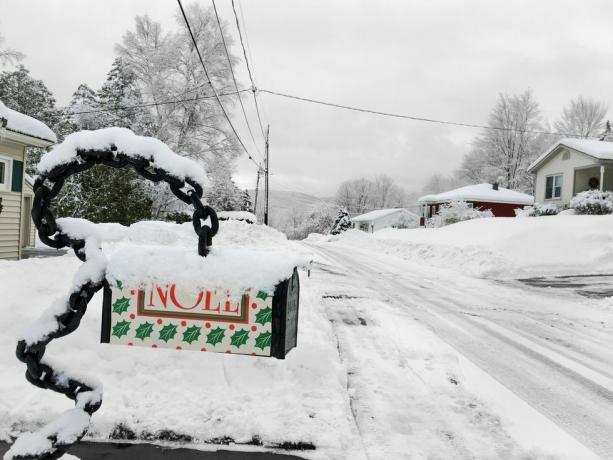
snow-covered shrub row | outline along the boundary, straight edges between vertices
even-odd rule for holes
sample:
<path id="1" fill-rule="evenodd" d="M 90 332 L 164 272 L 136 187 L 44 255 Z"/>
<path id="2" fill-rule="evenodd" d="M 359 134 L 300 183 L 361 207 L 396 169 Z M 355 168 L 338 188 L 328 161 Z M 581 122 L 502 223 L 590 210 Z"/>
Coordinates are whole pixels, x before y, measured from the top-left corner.
<path id="1" fill-rule="evenodd" d="M 476 209 L 471 205 L 464 201 L 450 201 L 452 202 L 440 206 L 438 213 L 428 220 L 426 226 L 429 227 L 436 228 L 459 222 L 479 218 L 493 217 L 493 213 L 489 209 L 483 211 Z"/>
<path id="2" fill-rule="evenodd" d="M 589 191 L 581 192 L 571 199 L 570 205 L 575 211 L 576 214 L 598 215 L 609 214 L 613 213 L 613 192 L 607 191 L 602 192 L 597 190 L 591 190 Z"/>
<path id="3" fill-rule="evenodd" d="M 532 206 L 528 206 L 522 209 L 520 208 L 515 209 L 516 217 L 529 217 L 550 216 L 557 215 L 561 210 L 557 205 L 553 204 L 542 204 L 536 203 Z"/>

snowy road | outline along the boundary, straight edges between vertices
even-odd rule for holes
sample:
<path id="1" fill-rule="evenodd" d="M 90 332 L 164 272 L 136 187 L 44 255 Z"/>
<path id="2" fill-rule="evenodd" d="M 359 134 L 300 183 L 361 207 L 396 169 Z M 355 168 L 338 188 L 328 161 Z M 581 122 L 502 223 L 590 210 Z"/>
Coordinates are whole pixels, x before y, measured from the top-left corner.
<path id="1" fill-rule="evenodd" d="M 425 267 L 394 257 L 381 255 L 371 251 L 325 243 L 307 245 L 326 258 L 312 276 L 323 278 L 321 286 L 335 286 L 335 292 L 321 292 L 329 302 L 330 319 L 337 327 L 340 351 L 347 363 L 355 419 L 370 458 L 378 458 L 377 449 L 368 449 L 377 441 L 372 437 L 387 430 L 391 444 L 389 455 L 399 452 L 406 438 L 399 427 L 417 425 L 411 419 L 411 402 L 407 393 L 408 381 L 420 378 L 413 368 L 403 369 L 411 352 L 411 340 L 403 341 L 402 330 L 412 322 L 419 322 L 509 390 L 593 452 L 604 458 L 613 457 L 613 314 L 596 302 L 568 292 L 462 276 L 450 271 Z M 428 431 L 433 430 L 448 439 L 449 452 L 439 452 L 441 458 L 482 457 L 475 445 L 481 443 L 483 457 L 511 458 L 520 455 L 508 435 L 482 413 L 467 420 L 464 411 L 458 410 L 458 419 L 438 420 L 434 413 Z M 488 431 L 488 439 L 475 439 L 475 434 L 462 427 L 467 423 L 482 423 L 482 431 Z M 385 334 L 377 337 L 374 329 L 358 326 L 386 321 Z M 453 404 L 472 406 L 468 394 L 455 394 Z M 543 433 L 543 445 L 557 443 L 555 435 Z M 377 391 L 375 378 L 376 373 L 386 387 L 384 391 Z M 374 346 L 380 348 L 369 354 L 364 349 Z M 404 371 L 394 373 L 389 363 Z M 387 419 L 388 427 L 381 428 L 381 421 Z M 394 414 L 394 419 L 384 417 L 385 413 Z M 364 375 L 367 369 L 373 372 L 372 376 Z M 444 392 L 431 397 L 444 397 Z M 568 452 L 571 458 L 581 458 Z"/>

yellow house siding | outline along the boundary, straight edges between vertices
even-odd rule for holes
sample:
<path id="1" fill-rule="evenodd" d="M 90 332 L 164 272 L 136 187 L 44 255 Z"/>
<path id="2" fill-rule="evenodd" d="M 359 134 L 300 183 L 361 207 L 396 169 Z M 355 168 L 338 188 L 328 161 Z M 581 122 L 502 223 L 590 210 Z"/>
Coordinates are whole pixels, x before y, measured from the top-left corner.
<path id="1" fill-rule="evenodd" d="M 23 247 L 35 245 L 35 240 L 36 228 L 31 218 L 31 207 L 24 206 L 22 212 L 27 213 L 27 217 L 30 222 L 30 229 L 28 241 L 22 241 L 22 245 Z M 24 203 L 26 197 L 30 197 L 30 206 L 33 202 L 33 189 L 31 185 L 26 181 L 24 181 L 24 186 L 23 191 Z M 24 220 L 26 218 L 24 215 Z"/>
<path id="2" fill-rule="evenodd" d="M 0 259 L 19 259 L 21 251 L 20 246 L 20 240 L 22 204 L 22 193 L 1 190 L 0 193 L 2 200 L 3 209 L 0 215 Z M 0 156 L 9 158 L 13 160 L 24 161 L 25 147 L 19 144 L 4 140 L 0 142 Z"/>

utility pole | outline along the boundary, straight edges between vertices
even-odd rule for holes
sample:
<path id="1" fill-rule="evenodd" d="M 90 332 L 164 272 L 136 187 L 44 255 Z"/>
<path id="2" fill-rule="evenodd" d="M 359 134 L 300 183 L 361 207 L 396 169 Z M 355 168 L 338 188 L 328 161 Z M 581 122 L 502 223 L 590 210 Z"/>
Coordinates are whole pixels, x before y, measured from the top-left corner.
<path id="1" fill-rule="evenodd" d="M 269 202 L 269 125 L 267 125 L 265 144 L 265 199 L 264 220 L 264 224 L 268 226 Z"/>
<path id="2" fill-rule="evenodd" d="M 259 185 L 261 170 L 261 169 L 258 165 L 257 177 L 256 181 L 255 194 L 253 210 L 254 215 L 255 214 L 257 220 L 257 203 L 258 199 Z"/>

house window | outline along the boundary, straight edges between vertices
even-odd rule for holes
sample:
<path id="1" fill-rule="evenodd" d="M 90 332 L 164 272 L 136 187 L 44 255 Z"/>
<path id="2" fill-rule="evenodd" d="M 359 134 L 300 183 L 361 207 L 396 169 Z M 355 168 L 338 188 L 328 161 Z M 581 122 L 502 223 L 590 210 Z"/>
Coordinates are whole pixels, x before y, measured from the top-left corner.
<path id="1" fill-rule="evenodd" d="M 561 197 L 562 183 L 562 177 L 564 177 L 561 174 L 557 175 L 546 176 L 545 193 L 545 199 L 558 199 Z"/>
<path id="2" fill-rule="evenodd" d="M 10 180 L 11 162 L 9 158 L 0 157 L 0 191 L 5 190 L 5 191 L 10 190 Z"/>

